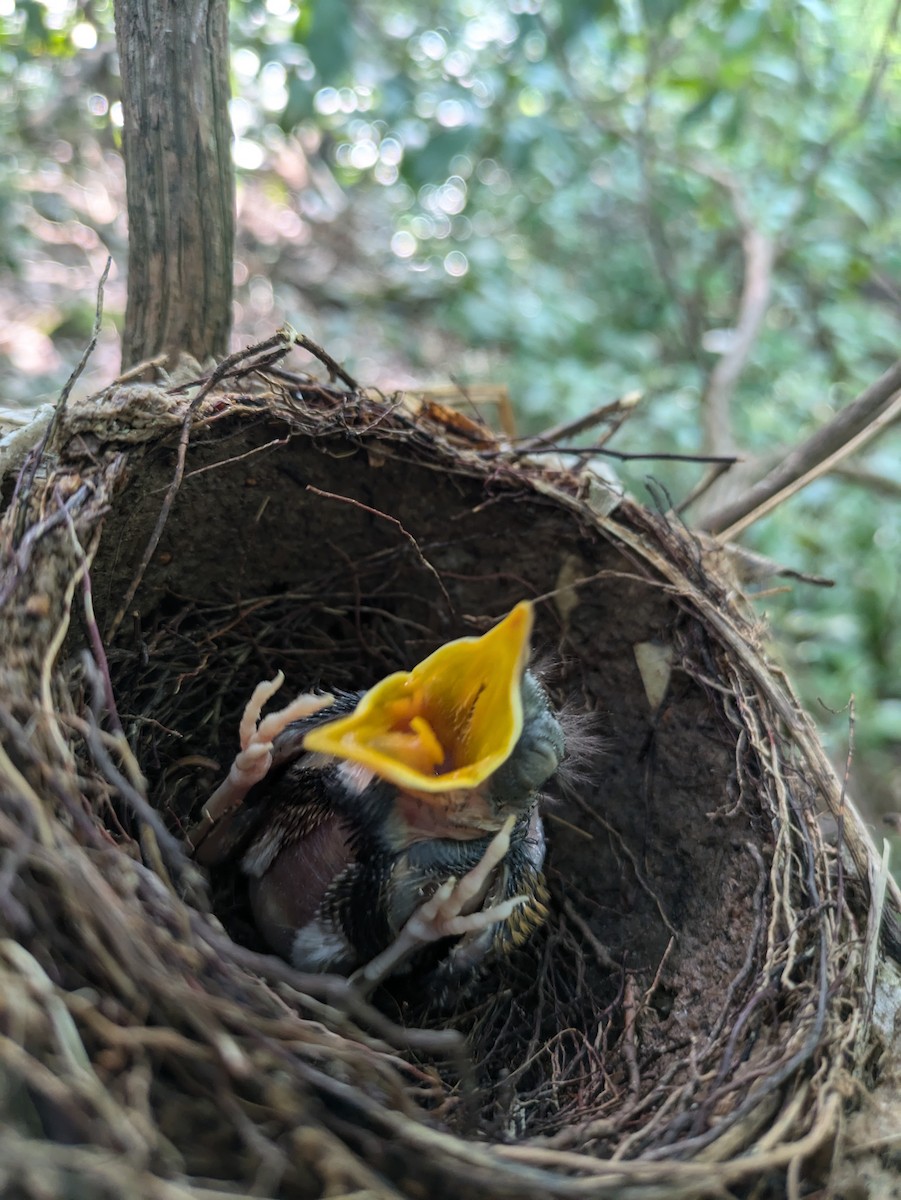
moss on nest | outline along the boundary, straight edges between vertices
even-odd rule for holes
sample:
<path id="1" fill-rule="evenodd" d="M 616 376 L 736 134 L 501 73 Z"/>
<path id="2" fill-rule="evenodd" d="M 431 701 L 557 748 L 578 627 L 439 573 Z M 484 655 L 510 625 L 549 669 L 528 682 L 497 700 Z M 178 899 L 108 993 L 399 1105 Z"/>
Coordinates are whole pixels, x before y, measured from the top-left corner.
<path id="1" fill-rule="evenodd" d="M 326 384 L 275 367 L 288 342 L 277 338 L 190 387 L 118 387 L 59 417 L 48 444 L 25 463 L 3 521 L 0 807 L 3 1030 L 0 1099 L 7 1109 L 0 1174 L 13 1195 L 65 1194 L 78 1178 L 98 1195 L 636 1196 L 776 1195 L 827 1176 L 851 1081 L 874 1047 L 868 1016 L 882 906 L 870 902 L 875 855 L 804 714 L 758 650 L 759 632 L 741 596 L 700 542 L 675 523 L 612 494 L 590 473 L 543 466 L 436 406 L 361 392 L 347 376 Z M 449 1022 L 420 1009 L 414 990 L 390 989 L 375 1011 L 339 980 L 303 976 L 263 952 L 245 915 L 239 879 L 206 879 L 184 853 L 180 837 L 235 751 L 238 716 L 255 682 L 283 668 L 290 688 L 368 685 L 453 637 L 481 631 L 525 596 L 537 601 L 537 644 L 556 701 L 592 715 L 604 747 L 546 807 L 552 920 Z M 839 842 L 823 843 L 819 817 L 837 817 Z"/>

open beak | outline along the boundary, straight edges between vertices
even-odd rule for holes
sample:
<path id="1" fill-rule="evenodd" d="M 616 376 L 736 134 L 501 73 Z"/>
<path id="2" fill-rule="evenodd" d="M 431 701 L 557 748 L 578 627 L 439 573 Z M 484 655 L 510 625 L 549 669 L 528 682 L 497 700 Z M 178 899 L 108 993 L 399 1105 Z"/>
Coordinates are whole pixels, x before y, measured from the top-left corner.
<path id="1" fill-rule="evenodd" d="M 445 644 L 409 671 L 390 675 L 366 692 L 351 715 L 318 726 L 304 737 L 303 748 L 361 764 L 380 777 L 402 787 L 422 792 L 438 793 L 480 785 L 509 757 L 522 732 L 521 680 L 528 660 L 533 614 L 531 602 L 523 601 L 502 621 L 482 637 L 464 637 Z"/>

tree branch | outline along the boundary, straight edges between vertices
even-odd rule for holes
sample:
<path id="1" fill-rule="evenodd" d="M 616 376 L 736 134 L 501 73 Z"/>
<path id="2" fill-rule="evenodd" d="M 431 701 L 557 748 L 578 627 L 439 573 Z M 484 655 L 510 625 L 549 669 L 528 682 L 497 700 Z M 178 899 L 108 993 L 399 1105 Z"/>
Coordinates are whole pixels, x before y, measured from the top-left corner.
<path id="1" fill-rule="evenodd" d="M 836 470 L 836 474 L 843 479 L 877 495 L 896 500 L 901 500 L 901 481 L 892 478 L 863 468 L 850 465 L 841 465 Z"/>
<path id="2" fill-rule="evenodd" d="M 694 169 L 720 185 L 729 195 L 735 215 L 741 227 L 744 274 L 732 344 L 710 373 L 702 400 L 702 411 L 705 430 L 705 448 L 708 453 L 723 455 L 735 453 L 730 409 L 732 398 L 759 334 L 769 306 L 777 246 L 773 238 L 756 227 L 737 181 L 728 173 L 713 165 L 694 163 Z"/>
<path id="3" fill-rule="evenodd" d="M 798 490 L 793 485 L 816 470 L 865 433 L 869 436 L 890 421 L 886 416 L 901 389 L 901 360 L 899 360 L 855 400 L 840 411 L 833 419 L 790 452 L 777 466 L 743 495 L 708 514 L 703 524 L 706 529 L 715 533 L 727 531 L 732 539 L 752 522 L 747 518 L 753 514 L 755 519 L 775 507 L 774 498 L 789 489 Z M 881 422 L 877 429 L 871 429 L 875 422 Z"/>

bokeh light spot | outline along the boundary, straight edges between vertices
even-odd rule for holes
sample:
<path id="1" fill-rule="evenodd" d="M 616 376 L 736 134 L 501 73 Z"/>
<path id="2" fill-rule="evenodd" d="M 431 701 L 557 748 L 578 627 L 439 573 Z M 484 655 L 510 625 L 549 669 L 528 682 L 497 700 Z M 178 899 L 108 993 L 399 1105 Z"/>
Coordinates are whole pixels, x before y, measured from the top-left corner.
<path id="1" fill-rule="evenodd" d="M 445 257 L 443 263 L 444 269 L 447 274 L 453 277 L 462 277 L 469 271 L 469 263 L 465 254 L 457 250 L 448 253 Z"/>
<path id="2" fill-rule="evenodd" d="M 409 231 L 403 230 L 395 233 L 391 239 L 390 246 L 393 253 L 398 257 L 404 259 L 412 257 L 415 253 L 418 245 L 417 240 Z"/>

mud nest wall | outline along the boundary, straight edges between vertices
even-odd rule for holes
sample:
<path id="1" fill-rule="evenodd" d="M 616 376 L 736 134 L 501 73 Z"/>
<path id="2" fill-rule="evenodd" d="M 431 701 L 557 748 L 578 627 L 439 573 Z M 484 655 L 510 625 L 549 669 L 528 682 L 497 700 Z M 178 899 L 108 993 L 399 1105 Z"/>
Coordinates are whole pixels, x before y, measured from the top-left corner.
<path id="1" fill-rule="evenodd" d="M 241 365 L 200 389 L 117 388 L 65 416 L 19 474 L 4 524 L 3 808 L 0 814 L 3 1017 L 0 1092 L 11 1116 L 0 1175 L 26 1195 L 78 1176 L 100 1195 L 335 1195 L 628 1196 L 779 1195 L 825 1177 L 841 1130 L 841 1107 L 872 1055 L 869 1019 L 885 880 L 805 717 L 760 654 L 752 614 L 697 540 L 667 520 L 614 495 L 590 473 L 548 468 L 501 448 L 487 432 L 442 410 Z M 223 873 L 209 881 L 186 856 L 181 838 L 236 751 L 238 717 L 255 683 L 283 669 L 291 693 L 317 686 L 362 688 L 458 635 L 481 632 L 525 597 L 537 602 L 536 656 L 557 704 L 585 715 L 577 769 L 546 805 L 550 922 L 448 1020 L 424 1009 L 408 985 L 369 1008 L 340 980 L 303 976 L 264 952 L 246 916 L 240 879 Z M 824 814 L 839 836 L 823 842 Z"/>

